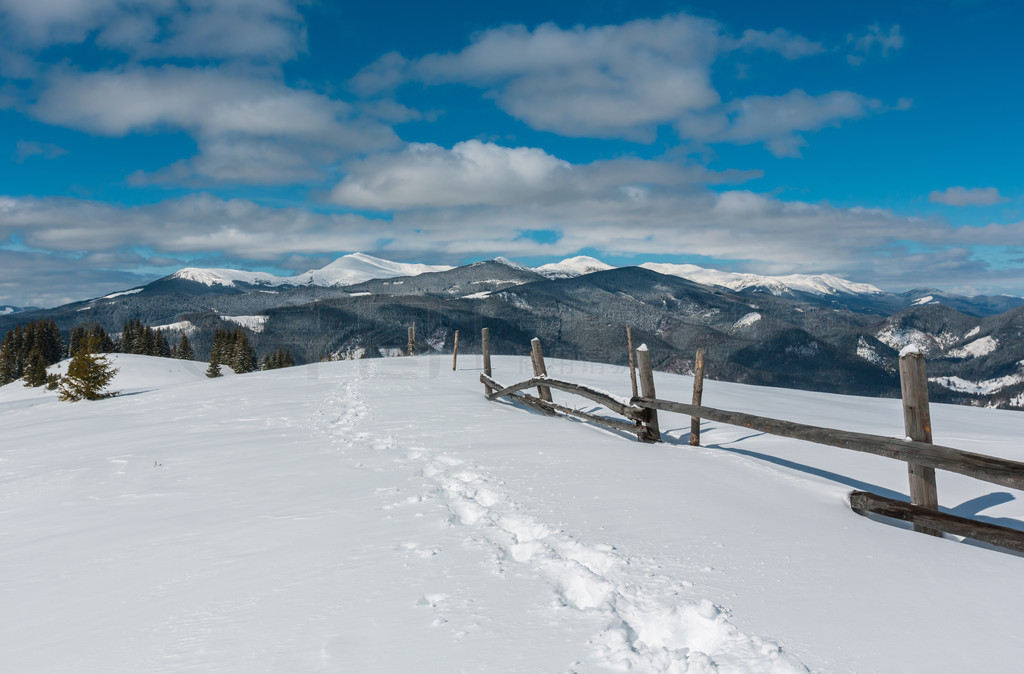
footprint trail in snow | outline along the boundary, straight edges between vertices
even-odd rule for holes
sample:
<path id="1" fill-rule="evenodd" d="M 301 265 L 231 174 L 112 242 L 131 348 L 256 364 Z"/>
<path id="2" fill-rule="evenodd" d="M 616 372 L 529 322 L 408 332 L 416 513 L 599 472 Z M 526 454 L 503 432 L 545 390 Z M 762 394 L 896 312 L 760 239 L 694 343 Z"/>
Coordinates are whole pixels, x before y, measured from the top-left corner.
<path id="1" fill-rule="evenodd" d="M 809 671 L 797 658 L 782 650 L 777 643 L 745 634 L 732 624 L 725 610 L 710 601 L 684 598 L 692 595 L 692 584 L 658 574 L 658 564 L 627 554 L 610 544 L 588 544 L 570 533 L 537 520 L 506 491 L 505 484 L 479 465 L 436 448 L 403 447 L 400 439 L 376 436 L 361 430 L 370 413 L 358 389 L 361 377 L 341 385 L 327 402 L 331 414 L 322 415 L 338 445 L 397 453 L 396 462 L 415 468 L 422 479 L 421 493 L 383 506 L 388 511 L 436 500 L 443 505 L 451 526 L 464 527 L 489 551 L 492 570 L 500 576 L 513 569 L 536 574 L 551 586 L 556 609 L 579 611 L 598 618 L 604 627 L 589 639 L 589 661 L 623 671 L 712 673 L 747 672 L 781 674 Z M 438 555 L 440 548 L 408 543 L 405 551 L 425 560 Z M 441 593 L 421 596 L 418 604 L 435 608 L 448 598 Z M 365 375 L 372 377 L 376 369 L 370 365 Z M 381 495 L 396 496 L 397 488 Z"/>

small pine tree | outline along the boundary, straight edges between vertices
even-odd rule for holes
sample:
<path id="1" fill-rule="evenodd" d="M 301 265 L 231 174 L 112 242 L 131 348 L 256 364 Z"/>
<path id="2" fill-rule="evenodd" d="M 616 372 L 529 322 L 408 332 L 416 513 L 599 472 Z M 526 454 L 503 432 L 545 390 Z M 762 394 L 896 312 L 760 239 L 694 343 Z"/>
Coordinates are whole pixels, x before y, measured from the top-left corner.
<path id="1" fill-rule="evenodd" d="M 210 378 L 214 378 L 223 376 L 221 371 L 220 364 L 216 358 L 212 358 L 210 362 L 209 366 L 206 372 L 206 376 Z"/>
<path id="2" fill-rule="evenodd" d="M 192 360 L 194 357 L 194 350 L 186 334 L 182 334 L 181 338 L 175 348 L 174 353 L 175 358 L 186 360 Z"/>
<path id="3" fill-rule="evenodd" d="M 39 387 L 45 385 L 47 381 L 47 364 L 42 347 L 37 345 L 31 351 L 28 357 L 23 377 L 26 387 Z"/>
<path id="4" fill-rule="evenodd" d="M 100 331 L 90 330 L 84 346 L 74 353 L 68 367 L 67 374 L 62 378 L 59 389 L 59 398 L 65 401 L 96 400 L 117 395 L 105 390 L 118 370 L 112 367 L 105 354 L 98 353 L 103 340 Z"/>

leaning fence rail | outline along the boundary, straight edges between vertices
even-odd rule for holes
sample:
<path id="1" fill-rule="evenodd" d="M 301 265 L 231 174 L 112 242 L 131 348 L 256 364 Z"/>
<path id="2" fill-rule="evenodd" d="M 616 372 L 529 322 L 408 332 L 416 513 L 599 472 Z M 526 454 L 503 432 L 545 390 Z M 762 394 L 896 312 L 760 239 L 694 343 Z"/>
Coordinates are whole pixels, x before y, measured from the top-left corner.
<path id="1" fill-rule="evenodd" d="M 911 502 L 907 503 L 864 492 L 851 492 L 850 503 L 854 509 L 912 522 L 916 531 L 936 535 L 946 532 L 1024 552 L 1024 532 L 939 512 L 934 470 L 938 469 L 1024 491 L 1024 463 L 933 444 L 923 356 L 911 350 L 901 355 L 900 368 L 906 438 L 900 438 L 834 429 L 658 398 L 655 390 L 650 355 L 644 345 L 635 350 L 641 395 L 626 399 L 584 385 L 547 377 L 539 339 L 531 342 L 531 356 L 535 377 L 506 387 L 494 379 L 491 370 L 489 330 L 483 331 L 484 371 L 480 378 L 489 401 L 505 397 L 549 415 L 563 414 L 636 436 L 640 442 L 660 442 L 658 411 L 677 413 L 692 417 L 691 433 L 698 433 L 701 419 L 747 428 L 769 434 L 876 455 L 905 462 L 908 466 Z M 582 397 L 622 416 L 623 420 L 567 407 L 553 402 L 550 395 L 552 389 Z M 704 357 L 703 349 L 698 354 L 700 376 L 695 377 L 694 404 L 701 400 Z M 525 390 L 537 388 L 538 396 L 528 395 Z M 691 444 L 699 444 L 699 437 L 691 435 Z"/>

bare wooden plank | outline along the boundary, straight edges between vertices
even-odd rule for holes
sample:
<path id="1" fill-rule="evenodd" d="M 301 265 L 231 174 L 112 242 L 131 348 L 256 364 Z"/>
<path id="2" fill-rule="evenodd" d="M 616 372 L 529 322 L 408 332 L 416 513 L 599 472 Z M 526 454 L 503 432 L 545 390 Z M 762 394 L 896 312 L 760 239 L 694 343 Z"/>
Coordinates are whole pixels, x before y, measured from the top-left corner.
<path id="1" fill-rule="evenodd" d="M 543 384 L 550 388 L 578 395 L 593 401 L 619 414 L 635 421 L 641 420 L 645 415 L 644 410 L 623 403 L 598 390 L 579 384 L 546 378 L 535 378 L 506 387 L 504 387 L 490 377 L 482 374 L 481 382 L 492 387 L 493 391 L 487 398 L 494 399 Z"/>
<path id="2" fill-rule="evenodd" d="M 655 399 L 656 397 L 650 353 L 645 344 L 636 349 L 641 391 L 645 399 Z M 646 430 L 645 437 L 640 440 L 647 442 L 660 442 L 660 427 L 657 412 L 650 408 L 649 414 L 645 415 L 644 424 Z"/>
<path id="3" fill-rule="evenodd" d="M 489 378 L 492 376 L 491 363 L 490 340 L 490 335 L 489 328 L 485 327 L 481 331 L 481 335 L 483 359 L 483 372 L 485 376 Z M 493 389 L 485 383 L 485 395 L 490 395 Z"/>
<path id="4" fill-rule="evenodd" d="M 702 403 L 702 398 L 705 362 L 705 350 L 701 348 L 697 350 L 695 358 L 694 377 L 692 404 L 699 407 Z M 689 443 L 692 446 L 700 446 L 700 417 L 691 417 L 691 429 Z"/>
<path id="5" fill-rule="evenodd" d="M 781 436 L 878 455 L 957 473 L 1015 489 L 1024 489 L 1024 463 L 911 440 L 825 428 L 742 413 L 658 399 L 634 398 L 631 403 L 638 407 L 679 413 Z"/>
<path id="6" fill-rule="evenodd" d="M 597 424 L 616 430 L 636 435 L 641 429 L 638 424 L 593 414 L 563 406 L 552 402 L 544 401 L 528 394 L 508 394 L 510 398 L 528 405 L 545 410 L 579 418 Z"/>
<path id="7" fill-rule="evenodd" d="M 899 368 L 906 435 L 913 440 L 931 444 L 932 434 L 927 386 L 925 359 L 919 352 L 908 352 L 900 355 Z M 935 468 L 914 462 L 907 463 L 911 504 L 938 511 L 938 503 Z M 919 523 L 915 523 L 914 527 L 917 532 L 940 536 L 940 531 L 925 527 Z"/>
<path id="8" fill-rule="evenodd" d="M 637 376 L 636 373 L 634 351 L 631 326 L 626 324 L 627 344 L 628 358 L 629 364 L 632 394 L 633 398 L 638 396 Z"/>
<path id="9" fill-rule="evenodd" d="M 453 371 L 457 371 L 457 358 L 458 354 L 459 334 L 459 330 L 456 330 L 454 334 L 453 357 L 453 365 L 452 367 Z"/>
<path id="10" fill-rule="evenodd" d="M 531 356 L 535 378 L 543 378 L 547 376 L 546 366 L 545 366 L 542 348 L 539 338 L 534 337 L 531 341 Z M 539 384 L 538 388 L 538 396 L 543 400 L 547 402 L 552 402 L 550 388 Z"/>
<path id="11" fill-rule="evenodd" d="M 512 399 L 536 410 L 547 416 L 557 416 L 557 413 L 553 410 L 546 406 L 546 402 L 532 396 L 527 395 L 509 394 L 508 397 Z"/>
<path id="12" fill-rule="evenodd" d="M 944 532 L 988 543 L 1019 552 L 1024 552 L 1024 531 L 961 517 L 862 491 L 855 491 L 850 494 L 850 503 L 852 508 L 909 522 L 926 530 Z"/>

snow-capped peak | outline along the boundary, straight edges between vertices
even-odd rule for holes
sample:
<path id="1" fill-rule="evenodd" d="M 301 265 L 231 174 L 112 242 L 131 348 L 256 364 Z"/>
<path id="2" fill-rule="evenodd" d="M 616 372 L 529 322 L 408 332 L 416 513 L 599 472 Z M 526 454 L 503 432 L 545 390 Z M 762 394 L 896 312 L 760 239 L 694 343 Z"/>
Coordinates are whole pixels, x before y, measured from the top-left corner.
<path id="1" fill-rule="evenodd" d="M 514 269 L 526 271 L 534 271 L 527 267 L 508 258 L 507 257 L 499 256 L 490 261 L 497 263 L 510 267 Z"/>
<path id="2" fill-rule="evenodd" d="M 445 271 L 453 268 L 446 265 L 431 265 L 416 263 L 399 263 L 361 253 L 353 253 L 340 258 L 318 270 L 312 270 L 296 278 L 308 278 L 307 284 L 321 286 L 339 286 L 350 285 L 374 279 L 389 278 L 404 276 L 415 276 L 423 273 Z"/>
<path id="3" fill-rule="evenodd" d="M 586 256 L 576 256 L 554 263 L 545 264 L 532 270 L 548 278 L 554 279 L 575 277 L 599 271 L 614 269 L 614 267 L 592 257 Z"/>
<path id="4" fill-rule="evenodd" d="M 341 257 L 320 269 L 310 270 L 296 276 L 278 276 L 263 272 L 253 272 L 230 269 L 212 269 L 186 268 L 174 273 L 171 278 L 187 280 L 210 286 L 219 285 L 231 287 L 238 283 L 260 286 L 294 286 L 303 285 L 326 286 L 342 286 L 351 285 L 374 279 L 418 275 L 423 273 L 450 270 L 450 266 L 395 262 L 360 253 L 354 253 Z"/>
<path id="5" fill-rule="evenodd" d="M 641 267 L 660 273 L 684 278 L 701 284 L 721 286 L 736 291 L 751 289 L 761 290 L 776 295 L 783 295 L 793 291 L 797 291 L 820 295 L 852 294 L 856 295 L 871 294 L 880 294 L 884 292 L 870 284 L 852 282 L 830 274 L 807 275 L 797 274 L 774 276 L 735 272 L 725 272 L 689 264 L 653 263 L 642 263 Z"/>

